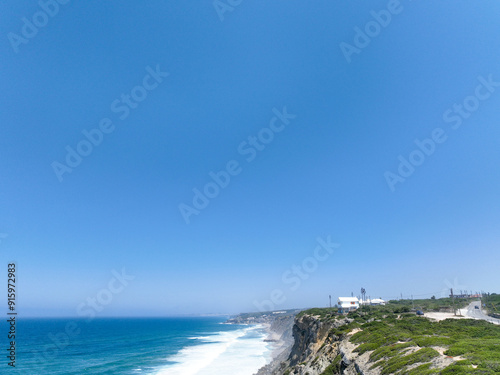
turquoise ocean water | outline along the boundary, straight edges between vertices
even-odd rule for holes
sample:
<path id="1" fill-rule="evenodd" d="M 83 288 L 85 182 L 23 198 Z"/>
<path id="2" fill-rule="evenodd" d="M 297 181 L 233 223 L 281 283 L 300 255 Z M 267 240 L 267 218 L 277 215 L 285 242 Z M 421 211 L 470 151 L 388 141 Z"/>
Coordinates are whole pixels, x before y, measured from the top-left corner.
<path id="1" fill-rule="evenodd" d="M 136 375 L 140 374 L 161 375 L 250 375 L 270 360 L 271 346 L 263 341 L 266 335 L 261 326 L 223 325 L 224 318 L 159 318 L 107 319 L 101 318 L 88 322 L 82 319 L 18 319 L 16 327 L 16 369 L 8 367 L 8 326 L 5 318 L 0 324 L 0 331 L 3 353 L 0 368 L 0 374 L 119 374 Z"/>

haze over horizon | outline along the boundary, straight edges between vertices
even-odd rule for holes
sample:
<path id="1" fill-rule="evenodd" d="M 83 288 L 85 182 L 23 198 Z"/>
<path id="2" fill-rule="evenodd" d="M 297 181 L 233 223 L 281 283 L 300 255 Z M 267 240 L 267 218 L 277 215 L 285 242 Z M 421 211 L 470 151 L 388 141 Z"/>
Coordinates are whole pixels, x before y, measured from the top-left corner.
<path id="1" fill-rule="evenodd" d="M 358 295 L 362 286 L 372 298 L 442 297 L 454 290 L 499 292 L 498 274 L 500 235 L 500 78 L 498 41 L 500 4 L 460 0 L 435 3 L 401 1 L 385 27 L 364 46 L 347 57 L 340 44 L 356 45 L 357 30 L 397 3 L 386 1 L 317 2 L 314 6 L 297 1 L 243 2 L 220 17 L 211 1 L 150 1 L 146 4 L 90 1 L 61 4 L 57 13 L 15 52 L 8 33 L 22 34 L 23 16 L 30 20 L 41 9 L 37 1 L 2 4 L 1 21 L 0 146 L 0 256 L 3 264 L 17 262 L 18 314 L 26 316 L 122 316 L 165 316 L 256 311 L 270 301 L 275 309 L 328 306 L 328 297 Z M 91 308 L 88 298 L 102 301 Z"/>

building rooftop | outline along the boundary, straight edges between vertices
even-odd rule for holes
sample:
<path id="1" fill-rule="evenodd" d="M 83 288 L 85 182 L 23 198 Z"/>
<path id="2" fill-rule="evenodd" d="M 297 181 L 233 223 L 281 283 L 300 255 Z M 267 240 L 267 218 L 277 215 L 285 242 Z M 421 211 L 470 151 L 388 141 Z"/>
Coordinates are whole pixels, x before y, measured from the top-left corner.
<path id="1" fill-rule="evenodd" d="M 356 297 L 339 297 L 338 300 L 342 302 L 359 302 L 358 298 Z"/>

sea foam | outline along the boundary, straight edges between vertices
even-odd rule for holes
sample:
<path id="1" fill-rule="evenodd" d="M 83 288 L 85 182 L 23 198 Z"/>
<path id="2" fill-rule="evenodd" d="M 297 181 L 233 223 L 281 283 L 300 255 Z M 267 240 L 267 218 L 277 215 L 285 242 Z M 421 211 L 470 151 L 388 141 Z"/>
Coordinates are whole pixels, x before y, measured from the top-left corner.
<path id="1" fill-rule="evenodd" d="M 201 343 L 180 350 L 177 354 L 166 359 L 175 363 L 159 369 L 155 374 L 160 375 L 252 375 L 261 367 L 268 363 L 271 358 L 271 346 L 263 341 L 266 335 L 261 326 L 253 326 L 227 332 L 220 332 L 215 335 L 192 337 Z"/>

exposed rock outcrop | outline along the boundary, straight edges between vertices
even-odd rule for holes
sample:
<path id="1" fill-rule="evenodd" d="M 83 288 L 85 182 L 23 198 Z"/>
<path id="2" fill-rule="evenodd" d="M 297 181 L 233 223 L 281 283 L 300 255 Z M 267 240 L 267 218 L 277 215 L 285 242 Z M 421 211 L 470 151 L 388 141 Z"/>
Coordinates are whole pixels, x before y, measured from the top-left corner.
<path id="1" fill-rule="evenodd" d="M 377 370 L 368 372 L 368 358 L 361 358 L 354 350 L 356 346 L 350 343 L 347 336 L 338 335 L 338 328 L 347 324 L 352 320 L 347 318 L 335 319 L 321 319 L 317 316 L 303 315 L 296 318 L 293 328 L 294 343 L 287 360 L 279 359 L 280 363 L 274 363 L 275 371 L 264 373 L 257 375 L 322 375 L 327 368 L 331 369 L 331 374 L 379 374 Z"/>

